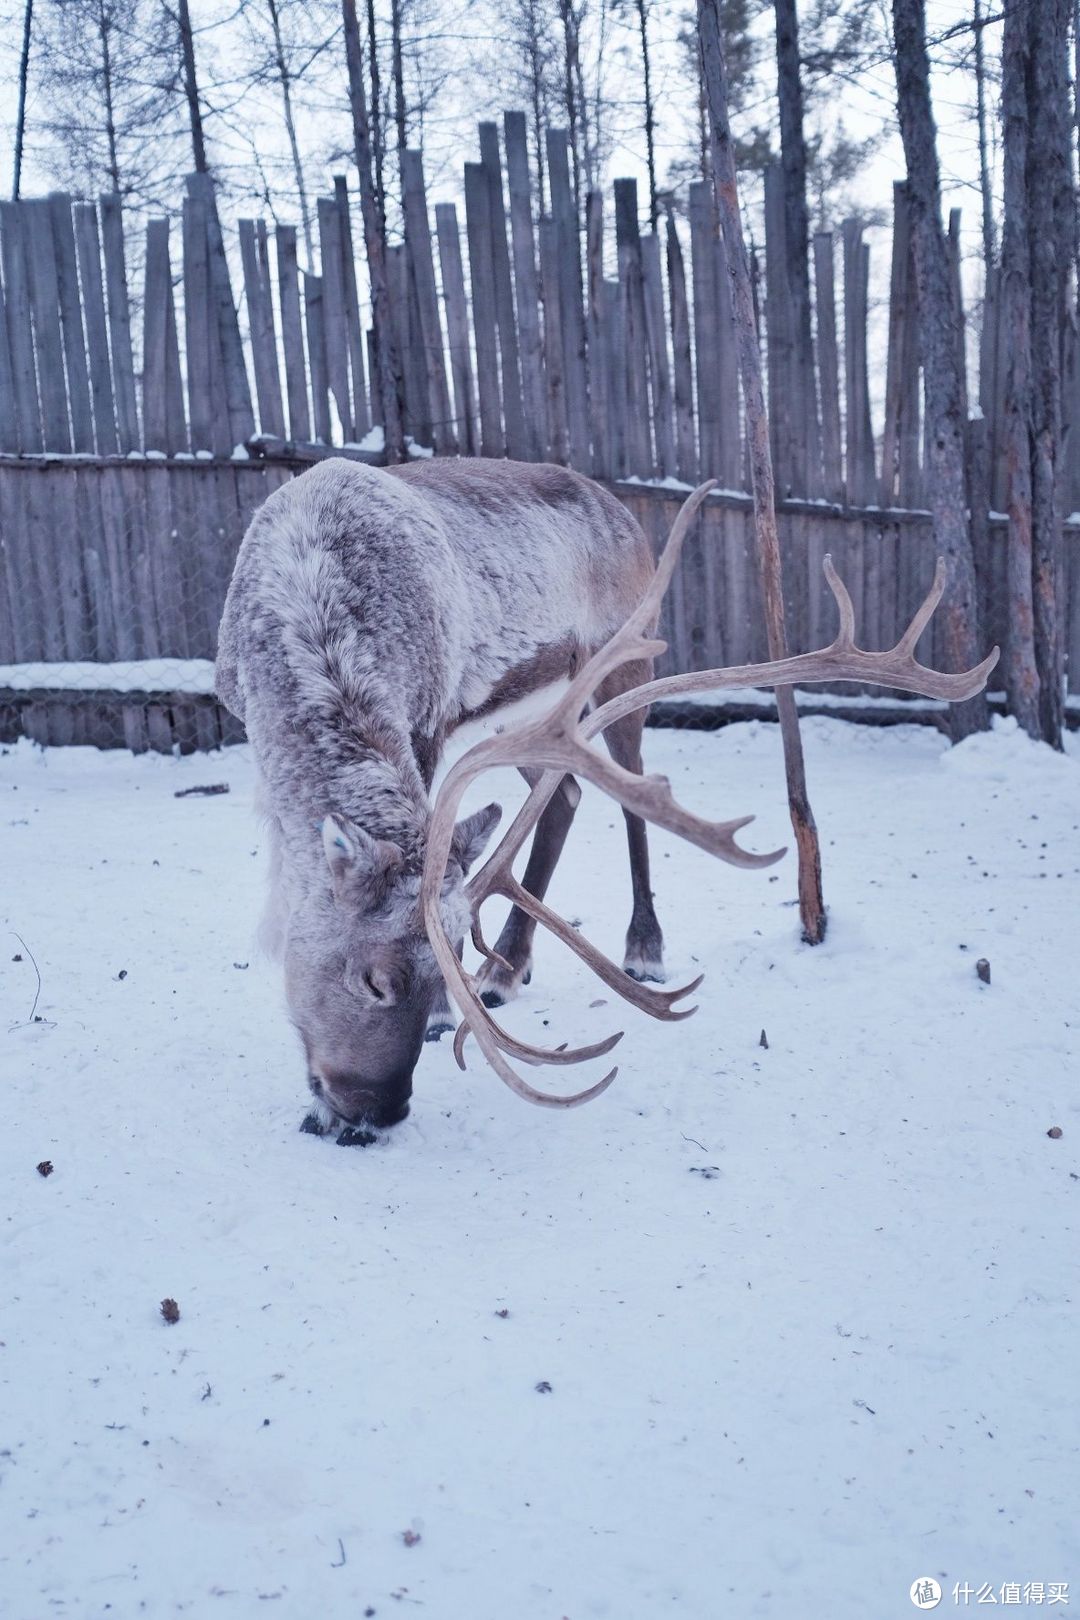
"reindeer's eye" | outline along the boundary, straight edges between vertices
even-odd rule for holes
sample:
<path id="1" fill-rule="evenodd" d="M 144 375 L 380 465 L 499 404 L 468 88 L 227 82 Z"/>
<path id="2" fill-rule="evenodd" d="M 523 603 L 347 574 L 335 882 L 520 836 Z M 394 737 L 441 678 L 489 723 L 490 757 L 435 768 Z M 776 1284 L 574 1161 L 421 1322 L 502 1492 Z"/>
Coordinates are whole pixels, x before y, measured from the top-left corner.
<path id="1" fill-rule="evenodd" d="M 383 1002 L 387 1000 L 386 988 L 380 985 L 377 976 L 367 970 L 361 976 L 362 982 L 367 991 L 376 1002 Z"/>

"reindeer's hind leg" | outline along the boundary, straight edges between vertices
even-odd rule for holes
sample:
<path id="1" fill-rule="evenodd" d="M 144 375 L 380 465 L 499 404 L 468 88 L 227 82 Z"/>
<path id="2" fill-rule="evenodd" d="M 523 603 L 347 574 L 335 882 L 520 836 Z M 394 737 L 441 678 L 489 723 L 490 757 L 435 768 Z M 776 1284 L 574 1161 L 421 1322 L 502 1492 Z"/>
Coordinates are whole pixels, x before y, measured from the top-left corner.
<path id="1" fill-rule="evenodd" d="M 567 837 L 581 794 L 580 786 L 572 776 L 566 774 L 537 823 L 522 883 L 525 889 L 539 899 L 543 899 Z M 532 945 L 536 927 L 535 920 L 515 906 L 511 910 L 493 949 L 510 964 L 510 972 L 499 963 L 486 961 L 478 979 L 482 998 L 489 1007 L 498 1006 L 513 998 L 522 984 L 528 982 L 531 969 Z M 524 768 L 520 771 L 531 787 L 540 779 L 542 772 Z"/>
<path id="2" fill-rule="evenodd" d="M 630 976 L 639 980 L 664 981 L 663 935 L 655 913 L 650 883 L 650 871 L 646 824 L 641 818 L 624 810 L 627 831 L 633 902 L 632 915 L 626 938 L 626 949 L 623 967 Z M 617 764 L 639 775 L 643 772 L 641 743 L 646 711 L 636 711 L 614 722 L 603 734 L 608 750 Z M 653 677 L 652 662 L 627 663 L 611 673 L 596 690 L 597 706 L 611 698 Z"/>

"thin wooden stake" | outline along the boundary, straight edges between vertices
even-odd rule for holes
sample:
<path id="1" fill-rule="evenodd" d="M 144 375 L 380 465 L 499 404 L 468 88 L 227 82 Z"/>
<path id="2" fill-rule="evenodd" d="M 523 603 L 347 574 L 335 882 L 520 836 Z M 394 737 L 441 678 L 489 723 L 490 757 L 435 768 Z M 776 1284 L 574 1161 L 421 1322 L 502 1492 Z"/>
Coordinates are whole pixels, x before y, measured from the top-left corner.
<path id="1" fill-rule="evenodd" d="M 718 0 L 697 0 L 704 85 L 710 118 L 713 183 L 727 253 L 746 410 L 756 536 L 763 586 L 770 659 L 787 656 L 782 581 L 768 421 L 754 314 L 750 269 L 742 227 L 727 102 L 727 71 L 721 41 Z M 791 686 L 777 687 L 776 698 L 784 750 L 790 813 L 798 851 L 800 913 L 805 941 L 819 944 L 826 933 L 826 915 L 822 893 L 820 853 L 817 832 L 807 793 L 797 708 Z"/>

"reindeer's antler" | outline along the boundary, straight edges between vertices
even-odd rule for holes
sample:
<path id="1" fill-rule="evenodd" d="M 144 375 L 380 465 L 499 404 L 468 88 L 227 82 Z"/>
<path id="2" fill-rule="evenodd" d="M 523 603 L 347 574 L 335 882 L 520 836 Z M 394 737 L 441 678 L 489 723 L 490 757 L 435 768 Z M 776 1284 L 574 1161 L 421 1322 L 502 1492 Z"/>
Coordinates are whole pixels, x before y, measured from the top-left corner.
<path id="1" fill-rule="evenodd" d="M 631 773 L 590 746 L 591 740 L 616 720 L 665 696 L 730 688 L 845 680 L 876 683 L 951 701 L 964 700 L 982 689 L 999 656 L 997 647 L 975 670 L 949 675 L 918 664 L 913 650 L 944 592 L 945 566 L 939 558 L 932 588 L 897 645 L 887 652 L 871 653 L 856 647 L 852 600 L 827 556 L 823 570 L 841 615 L 838 635 L 826 649 L 768 662 L 696 672 L 648 681 L 612 698 L 588 714 L 582 713 L 605 676 L 624 663 L 651 658 L 666 649 L 652 631 L 692 520 L 714 483 L 696 489 L 681 508 L 644 598 L 620 630 L 591 657 L 545 716 L 479 742 L 452 767 L 437 794 L 429 827 L 421 892 L 428 935 L 450 992 L 464 1017 L 455 1040 L 455 1054 L 462 1068 L 464 1040 L 473 1032 L 490 1065 L 518 1096 L 548 1107 L 572 1107 L 598 1096 L 615 1078 L 616 1068 L 588 1089 L 564 1098 L 540 1091 L 526 1083 L 507 1062 L 508 1054 L 526 1064 L 573 1064 L 609 1052 L 623 1032 L 586 1047 L 545 1049 L 516 1040 L 500 1028 L 481 1001 L 474 976 L 465 970 L 442 926 L 439 898 L 459 804 L 468 785 L 490 768 L 513 766 L 543 773 L 493 854 L 466 887 L 474 915 L 473 942 L 491 960 L 496 956 L 483 940 L 478 919 L 482 902 L 497 892 L 511 901 L 566 943 L 608 986 L 637 1008 L 665 1021 L 684 1018 L 696 1009 L 674 1006 L 700 984 L 700 978 L 673 991 L 657 991 L 630 978 L 566 922 L 523 888 L 512 873 L 513 861 L 566 773 L 591 781 L 627 809 L 734 865 L 764 868 L 782 857 L 784 849 L 757 855 L 736 844 L 735 834 L 753 819 L 750 815 L 721 823 L 696 816 L 675 801 L 666 777 Z"/>

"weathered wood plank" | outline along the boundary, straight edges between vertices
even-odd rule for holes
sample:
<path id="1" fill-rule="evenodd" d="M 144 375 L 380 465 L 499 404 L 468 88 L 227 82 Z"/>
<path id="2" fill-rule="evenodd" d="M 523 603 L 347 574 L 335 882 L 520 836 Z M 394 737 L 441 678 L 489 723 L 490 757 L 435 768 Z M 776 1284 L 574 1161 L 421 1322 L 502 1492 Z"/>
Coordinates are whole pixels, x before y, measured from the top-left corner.
<path id="1" fill-rule="evenodd" d="M 478 439 L 467 301 L 465 291 L 457 211 L 453 204 L 437 204 L 435 210 L 454 397 L 455 427 L 461 453 L 472 456 L 478 452 Z"/>
<path id="2" fill-rule="evenodd" d="M 371 423 L 365 375 L 364 338 L 360 309 L 349 199 L 346 178 L 337 174 L 334 178 L 334 199 L 338 214 L 343 263 L 343 277 L 352 392 L 353 434 L 358 441 L 368 433 Z"/>
<path id="3" fill-rule="evenodd" d="M 497 328 L 494 269 L 491 246 L 490 187 L 487 173 L 482 164 L 466 163 L 465 168 L 465 200 L 472 300 L 473 330 L 475 341 L 481 436 L 481 455 L 502 457 L 506 450 L 502 421 L 496 332 Z"/>
<path id="4" fill-rule="evenodd" d="M 269 282 L 260 251 L 260 234 L 265 234 L 265 222 L 241 219 L 238 227 L 244 285 L 248 312 L 249 334 L 259 412 L 260 432 L 284 438 L 285 426 L 277 352 L 277 342 L 273 307 Z"/>
<path id="5" fill-rule="evenodd" d="M 457 450 L 447 380 L 422 159 L 420 152 L 405 151 L 400 154 L 406 250 L 416 298 L 425 366 L 434 448 L 438 454 L 455 454 Z"/>
<path id="6" fill-rule="evenodd" d="M 203 197 L 206 223 L 210 288 L 220 354 L 224 394 L 228 410 L 230 436 L 234 447 L 245 445 L 254 433 L 254 413 L 238 319 L 212 181 L 206 174 L 192 174 L 187 177 L 188 192 Z"/>
<path id="7" fill-rule="evenodd" d="M 517 323 L 515 316 L 497 124 L 482 121 L 478 128 L 481 162 L 488 181 L 495 310 L 499 344 L 503 413 L 507 452 L 512 459 L 527 459 L 529 447 L 523 408 Z"/>
<path id="8" fill-rule="evenodd" d="M 580 226 L 570 182 L 567 131 L 548 129 L 546 137 L 549 181 L 557 243 L 557 265 L 559 306 L 563 356 L 563 382 L 571 466 L 587 474 L 592 470 L 589 436 L 586 337 L 581 265 Z"/>
<path id="9" fill-rule="evenodd" d="M 548 459 L 563 466 L 569 461 L 569 437 L 567 419 L 564 374 L 564 349 L 558 263 L 559 249 L 556 223 L 551 218 L 542 217 L 538 226 L 541 282 L 544 314 L 545 377 L 547 396 Z"/>
<path id="10" fill-rule="evenodd" d="M 310 370 L 315 441 L 328 445 L 332 443 L 331 421 L 321 278 L 304 271 L 303 274 L 308 355 Z"/>
<path id="11" fill-rule="evenodd" d="M 616 234 L 622 303 L 623 390 L 626 403 L 626 473 L 646 480 L 653 475 L 654 467 L 651 439 L 643 276 L 636 179 L 615 179 Z"/>
<path id="12" fill-rule="evenodd" d="M 117 453 L 118 447 L 101 259 L 101 252 L 96 207 L 90 203 L 76 203 L 74 210 L 74 225 L 84 313 L 95 445 L 98 455 L 105 456 Z"/>
<path id="13" fill-rule="evenodd" d="M 352 402 L 349 373 L 349 352 L 342 250 L 339 214 L 333 198 L 319 198 L 317 204 L 322 276 L 322 291 L 327 367 L 330 390 L 337 408 L 344 443 L 353 441 Z"/>
<path id="14" fill-rule="evenodd" d="M 841 423 L 839 399 L 839 360 L 837 338 L 833 236 L 831 232 L 816 233 L 813 241 L 819 389 L 820 393 L 824 492 L 827 499 L 840 500 L 844 494 Z"/>
<path id="15" fill-rule="evenodd" d="M 680 480 L 693 483 L 697 480 L 697 452 L 693 405 L 693 367 L 690 323 L 685 272 L 682 249 L 673 215 L 669 212 L 666 225 L 667 235 L 666 243 L 674 370 L 674 401 L 677 469 Z"/>
<path id="16" fill-rule="evenodd" d="M 278 276 L 278 286 L 289 415 L 289 434 L 293 440 L 302 442 L 309 439 L 311 432 L 302 318 L 300 302 L 296 230 L 293 226 L 277 225 L 275 233 Z"/>
<path id="17" fill-rule="evenodd" d="M 589 404 L 594 477 L 613 477 L 615 473 L 610 432 L 611 348 L 605 325 L 607 311 L 603 267 L 603 200 L 600 191 L 589 192 L 587 201 L 588 344 L 590 383 Z"/>
<path id="18" fill-rule="evenodd" d="M 231 448 L 231 437 L 221 371 L 220 353 L 211 292 L 205 194 L 190 191 L 183 199 L 183 272 L 188 401 L 192 449 L 196 452 L 228 453 Z"/>
<path id="19" fill-rule="evenodd" d="M 798 404 L 795 398 L 794 312 L 787 272 L 787 249 L 783 179 L 778 162 L 768 164 L 764 174 L 766 249 L 765 255 L 768 406 L 772 458 L 778 498 L 807 492 L 805 466 L 800 464 L 794 414 Z"/>
<path id="20" fill-rule="evenodd" d="M 84 335 L 71 197 L 61 192 L 52 192 L 49 198 L 53 235 L 70 418 L 72 447 L 77 452 L 93 453 L 95 446 L 86 345 Z"/>
<path id="21" fill-rule="evenodd" d="M 121 203 L 118 193 L 103 193 L 99 200 L 113 385 L 119 448 L 123 454 L 139 448 L 141 443 L 137 405 Z"/>
<path id="22" fill-rule="evenodd" d="M 44 448 L 64 453 L 71 451 L 71 443 L 60 319 L 59 291 L 51 209 L 47 199 L 35 199 L 20 203 L 24 226 L 26 258 L 40 393 Z"/>
<path id="23" fill-rule="evenodd" d="M 543 368 L 543 345 L 540 321 L 540 301 L 532 207 L 525 113 L 507 112 L 504 116 L 504 133 L 511 225 L 524 417 L 529 460 L 542 460 L 546 450 L 546 404 Z"/>
<path id="24" fill-rule="evenodd" d="M 667 348 L 667 330 L 665 316 L 659 238 L 656 233 L 650 233 L 641 239 L 645 324 L 649 361 L 651 409 L 655 446 L 656 470 L 661 478 L 675 476 L 676 458 L 670 371 Z"/>

